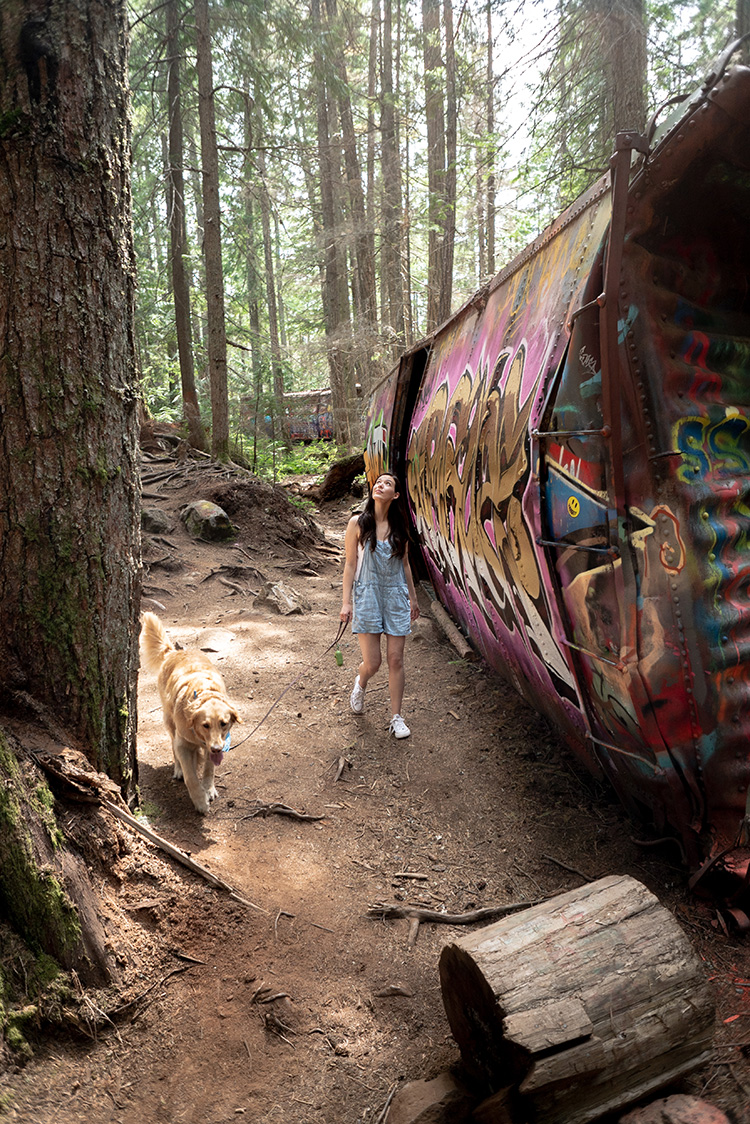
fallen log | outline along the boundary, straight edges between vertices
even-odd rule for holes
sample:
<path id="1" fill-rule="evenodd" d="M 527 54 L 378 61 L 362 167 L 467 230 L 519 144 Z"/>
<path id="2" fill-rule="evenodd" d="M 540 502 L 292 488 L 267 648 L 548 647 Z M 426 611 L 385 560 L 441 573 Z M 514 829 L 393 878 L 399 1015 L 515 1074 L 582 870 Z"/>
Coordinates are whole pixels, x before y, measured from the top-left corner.
<path id="1" fill-rule="evenodd" d="M 469 643 L 457 627 L 445 609 L 436 599 L 430 602 L 429 612 L 448 640 L 452 643 L 461 659 L 472 660 L 476 654 Z"/>
<path id="2" fill-rule="evenodd" d="M 712 1041 L 715 1005 L 702 966 L 676 920 L 643 885 L 628 876 L 610 876 L 556 897 L 447 944 L 440 957 L 440 979 L 446 1015 L 466 1066 L 504 1104 L 496 1119 L 551 1124 L 583 1124 L 631 1104 L 673 1082 L 709 1060 Z"/>

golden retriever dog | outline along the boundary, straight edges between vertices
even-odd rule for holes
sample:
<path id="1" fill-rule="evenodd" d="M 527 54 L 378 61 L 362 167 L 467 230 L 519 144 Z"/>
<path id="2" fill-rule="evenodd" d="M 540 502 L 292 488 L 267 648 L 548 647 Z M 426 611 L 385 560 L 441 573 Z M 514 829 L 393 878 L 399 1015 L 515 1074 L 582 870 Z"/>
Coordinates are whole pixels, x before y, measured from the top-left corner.
<path id="1" fill-rule="evenodd" d="M 174 779 L 183 779 L 196 810 L 202 814 L 208 813 L 210 802 L 218 796 L 214 781 L 215 766 L 220 764 L 232 725 L 240 720 L 237 710 L 228 698 L 223 677 L 207 656 L 198 651 L 177 649 L 170 640 L 159 618 L 147 611 L 141 618 L 140 644 L 143 663 L 147 669 L 158 673 L 157 683 L 162 703 L 164 723 L 171 737 L 174 760 Z"/>

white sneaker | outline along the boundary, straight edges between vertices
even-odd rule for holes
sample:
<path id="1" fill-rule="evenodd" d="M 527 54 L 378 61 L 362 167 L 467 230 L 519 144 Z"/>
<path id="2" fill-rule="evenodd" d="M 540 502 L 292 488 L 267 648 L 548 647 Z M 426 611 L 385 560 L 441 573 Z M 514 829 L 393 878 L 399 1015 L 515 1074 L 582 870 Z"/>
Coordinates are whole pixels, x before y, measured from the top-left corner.
<path id="1" fill-rule="evenodd" d="M 402 739 L 410 736 L 411 731 L 403 719 L 400 714 L 394 714 L 390 723 L 389 730 L 395 737 L 397 739 Z"/>
<path id="2" fill-rule="evenodd" d="M 365 689 L 360 686 L 360 680 L 358 674 L 350 697 L 350 706 L 352 711 L 356 714 L 362 714 L 364 707 Z"/>

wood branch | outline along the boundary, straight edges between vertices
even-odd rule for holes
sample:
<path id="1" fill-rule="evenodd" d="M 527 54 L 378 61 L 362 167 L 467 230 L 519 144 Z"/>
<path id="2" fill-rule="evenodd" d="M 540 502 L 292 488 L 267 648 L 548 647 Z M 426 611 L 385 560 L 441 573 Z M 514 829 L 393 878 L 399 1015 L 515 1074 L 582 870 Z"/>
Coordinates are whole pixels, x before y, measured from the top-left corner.
<path id="1" fill-rule="evenodd" d="M 410 922 L 406 946 L 410 948 L 415 945 L 418 935 L 419 927 L 422 922 L 435 922 L 453 925 L 469 924 L 498 917 L 513 911 L 526 908 L 536 902 L 520 902 L 490 907 L 484 907 L 458 914 L 451 914 L 427 908 L 398 903 L 375 903 L 367 908 L 367 916 L 388 920 L 397 919 L 406 919 Z"/>
<path id="2" fill-rule="evenodd" d="M 541 857 L 546 860 L 551 862 L 563 869 L 578 876 L 585 882 L 589 882 L 593 879 L 579 869 L 563 862 L 550 855 L 544 854 Z"/>
<path id="3" fill-rule="evenodd" d="M 251 591 L 245 589 L 223 577 L 219 576 L 218 581 L 223 585 L 231 590 L 233 594 L 235 593 L 245 597 L 256 595 Z"/>
<path id="4" fill-rule="evenodd" d="M 243 820 L 249 819 L 259 816 L 265 816 L 271 814 L 276 814 L 285 816 L 302 821 L 318 821 L 324 819 L 326 815 L 313 815 L 300 812 L 282 803 L 266 803 L 256 802 L 258 805 L 255 810 L 243 817 Z"/>
<path id="5" fill-rule="evenodd" d="M 383 920 L 404 919 L 459 925 L 472 924 L 478 921 L 487 920 L 518 910 L 524 909 L 538 903 L 539 899 L 532 901 L 518 902 L 495 906 L 479 908 L 461 913 L 453 914 L 422 907 L 399 903 L 374 903 L 368 907 L 367 916 L 378 918 Z"/>
<path id="6" fill-rule="evenodd" d="M 255 910 L 265 913 L 269 912 L 240 895 L 231 885 L 219 878 L 206 868 L 175 846 L 160 836 L 123 809 L 118 807 L 108 800 L 102 799 L 101 804 L 114 815 L 189 869 L 198 874 L 213 885 L 228 892 L 231 898 Z"/>

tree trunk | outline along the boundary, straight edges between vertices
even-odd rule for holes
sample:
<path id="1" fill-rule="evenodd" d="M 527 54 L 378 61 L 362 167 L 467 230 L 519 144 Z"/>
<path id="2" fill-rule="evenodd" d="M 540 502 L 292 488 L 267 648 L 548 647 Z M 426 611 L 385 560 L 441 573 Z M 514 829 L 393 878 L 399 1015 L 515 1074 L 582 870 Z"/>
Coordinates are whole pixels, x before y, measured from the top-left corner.
<path id="1" fill-rule="evenodd" d="M 494 103 L 495 99 L 493 65 L 493 41 L 491 0 L 487 0 L 487 69 L 486 76 L 487 136 L 486 205 L 485 220 L 486 224 L 487 278 L 493 277 L 495 273 L 495 228 L 496 206 L 496 180 L 495 176 L 496 150 L 494 134 Z"/>
<path id="2" fill-rule="evenodd" d="M 257 404 L 262 392 L 262 366 L 260 344 L 260 297 L 261 289 L 258 262 L 255 211 L 253 197 L 253 181 L 257 179 L 250 156 L 253 146 L 253 113 L 254 103 L 247 88 L 243 91 L 244 97 L 244 134 L 245 152 L 244 167 L 245 189 L 245 211 L 247 231 L 247 243 L 245 252 L 247 297 L 250 326 L 250 344 L 253 393 Z M 257 408 L 254 424 L 254 440 L 257 436 Z"/>
<path id="3" fill-rule="evenodd" d="M 750 0 L 736 0 L 735 19 L 735 37 L 738 38 L 750 33 Z M 750 61 L 750 41 L 746 41 L 743 46 L 741 56 L 741 61 L 746 67 Z"/>
<path id="4" fill-rule="evenodd" d="M 441 56 L 440 0 L 422 0 L 425 84 L 425 105 L 427 140 L 428 184 L 428 293 L 426 325 L 428 333 L 440 324 L 441 295 L 445 280 L 444 276 L 443 233 L 445 222 L 445 126 L 443 88 L 443 66 Z"/>
<path id="5" fill-rule="evenodd" d="M 438 323 L 448 319 L 451 311 L 456 216 L 457 150 L 457 114 L 455 53 L 452 0 L 444 0 L 445 51 L 446 97 L 445 132 L 446 166 L 444 185 L 442 257 L 441 271 L 443 280 L 438 309 Z"/>
<path id="6" fill-rule="evenodd" d="M 212 456 L 219 461 L 229 461 L 229 423 L 227 361 L 219 183 L 219 167 L 215 119 L 213 77 L 208 9 L 208 0 L 195 0 L 195 14 L 197 37 L 197 71 L 198 75 L 204 222 L 204 253 L 206 276 L 206 300 L 208 331 L 208 357 L 212 415 Z"/>
<path id="7" fill-rule="evenodd" d="M 342 295 L 346 290 L 346 278 L 342 274 L 342 265 L 340 253 L 340 232 L 337 228 L 336 215 L 336 169 L 330 133 L 328 94 L 325 69 L 325 61 L 321 47 L 322 35 L 319 0 L 311 0 L 312 22 L 317 34 L 315 54 L 317 125 L 322 225 L 324 247 L 325 277 L 323 291 L 323 306 L 331 388 L 331 400 L 335 431 L 334 438 L 339 444 L 348 445 L 351 441 L 347 367 L 348 335 Z"/>
<path id="8" fill-rule="evenodd" d="M 377 95 L 378 60 L 378 49 L 380 37 L 380 0 L 372 0 L 371 6 L 368 63 L 368 91 L 366 169 L 366 179 L 367 183 L 366 196 L 367 225 L 370 250 L 374 262 L 375 258 L 375 154 L 376 140 L 375 107 Z M 377 322 L 377 307 L 374 315 Z"/>
<path id="9" fill-rule="evenodd" d="M 607 53 L 609 63 L 610 87 L 613 109 L 613 134 L 622 131 L 644 131 L 646 124 L 647 111 L 646 100 L 647 50 L 643 0 L 611 0 L 606 6 L 609 47 Z"/>
<path id="10" fill-rule="evenodd" d="M 341 123 L 348 201 L 353 231 L 353 252 L 357 268 L 352 271 L 356 322 L 355 352 L 358 364 L 364 373 L 365 389 L 367 394 L 378 380 L 380 371 L 373 357 L 378 347 L 377 318 L 377 303 L 374 254 L 368 226 L 361 172 L 345 61 L 342 48 L 337 46 L 334 53 L 334 68 L 337 81 L 339 118 Z M 336 0 L 325 0 L 330 22 L 334 22 L 336 14 Z"/>
<path id="11" fill-rule="evenodd" d="M 0 7 L 0 119 L 6 123 L 0 141 L 0 301 L 0 441 L 0 693 L 22 691 L 44 703 L 95 765 L 115 779 L 127 796 L 137 784 L 136 726 L 137 621 L 139 593 L 139 504 L 136 364 L 133 325 L 134 268 L 131 224 L 125 3 L 120 0 L 104 5 L 83 0 L 62 0 L 44 9 L 19 3 Z M 33 9 L 47 15 L 25 19 Z"/>
<path id="12" fill-rule="evenodd" d="M 642 884 L 627 876 L 608 876 L 492 924 L 445 947 L 440 957 L 440 977 L 447 1018 L 467 1066 L 497 1094 L 498 1119 L 501 1105 L 509 1106 L 511 1119 L 543 1121 L 547 1124 L 583 1124 L 641 1099 L 705 1063 L 711 1053 L 715 1006 L 704 968 L 675 919 Z"/>
<path id="13" fill-rule="evenodd" d="M 406 341 L 406 330 L 402 273 L 402 190 L 401 169 L 396 118 L 396 95 L 394 87 L 393 72 L 392 0 L 384 0 L 383 8 L 384 14 L 382 34 L 382 100 L 381 123 L 382 149 L 382 213 L 381 254 L 386 300 L 383 310 L 383 320 L 392 330 L 390 356 L 394 361 L 403 349 Z"/>
<path id="14" fill-rule="evenodd" d="M 170 257 L 184 419 L 187 427 L 190 444 L 199 450 L 206 451 L 207 445 L 205 432 L 201 418 L 195 382 L 189 287 L 185 264 L 187 249 L 183 163 L 183 140 L 180 65 L 180 19 L 179 0 L 169 0 L 166 9 L 169 138 L 168 149 Z"/>
<path id="15" fill-rule="evenodd" d="M 265 155 L 261 144 L 258 148 L 258 159 L 260 186 L 260 198 L 264 253 L 264 270 L 273 380 L 273 390 L 276 403 L 277 417 L 284 418 L 284 383 L 282 358 L 279 334 L 278 314 L 271 225 L 271 204 L 266 181 Z"/>

